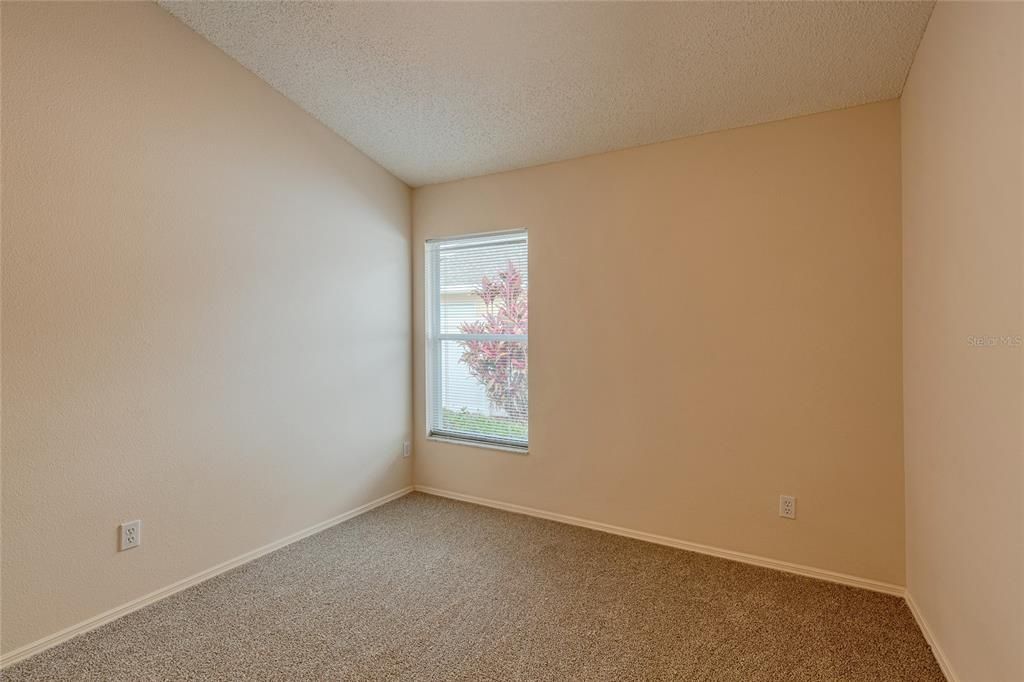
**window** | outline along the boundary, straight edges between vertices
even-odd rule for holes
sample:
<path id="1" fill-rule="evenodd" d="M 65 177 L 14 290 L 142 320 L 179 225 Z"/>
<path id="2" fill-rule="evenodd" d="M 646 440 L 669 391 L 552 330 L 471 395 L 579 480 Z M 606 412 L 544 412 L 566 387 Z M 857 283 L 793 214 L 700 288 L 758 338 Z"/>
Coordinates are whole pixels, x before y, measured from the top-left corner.
<path id="1" fill-rule="evenodd" d="M 528 267 L 526 230 L 428 241 L 426 245 L 427 423 L 429 436 L 524 450 L 528 443 Z"/>

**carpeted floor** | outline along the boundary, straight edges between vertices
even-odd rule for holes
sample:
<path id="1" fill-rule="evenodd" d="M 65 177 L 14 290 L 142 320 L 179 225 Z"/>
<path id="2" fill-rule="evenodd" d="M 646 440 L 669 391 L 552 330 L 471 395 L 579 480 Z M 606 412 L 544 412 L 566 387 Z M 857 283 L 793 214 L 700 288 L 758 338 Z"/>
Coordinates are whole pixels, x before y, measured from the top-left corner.
<path id="1" fill-rule="evenodd" d="M 4 681 L 41 680 L 826 680 L 943 680 L 937 664 L 901 599 L 542 520 L 415 493 L 189 589 L 14 666 L 2 673 Z"/>

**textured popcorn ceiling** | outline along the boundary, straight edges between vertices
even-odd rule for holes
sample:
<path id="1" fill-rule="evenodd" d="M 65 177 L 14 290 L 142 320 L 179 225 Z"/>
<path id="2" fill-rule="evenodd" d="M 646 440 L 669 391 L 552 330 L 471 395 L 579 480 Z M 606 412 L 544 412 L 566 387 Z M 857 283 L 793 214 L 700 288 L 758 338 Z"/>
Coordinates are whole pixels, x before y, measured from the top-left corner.
<path id="1" fill-rule="evenodd" d="M 217 2 L 163 1 L 161 5 L 406 182 L 417 186 L 899 97 L 933 3 L 865 2 L 557 3 Z"/>

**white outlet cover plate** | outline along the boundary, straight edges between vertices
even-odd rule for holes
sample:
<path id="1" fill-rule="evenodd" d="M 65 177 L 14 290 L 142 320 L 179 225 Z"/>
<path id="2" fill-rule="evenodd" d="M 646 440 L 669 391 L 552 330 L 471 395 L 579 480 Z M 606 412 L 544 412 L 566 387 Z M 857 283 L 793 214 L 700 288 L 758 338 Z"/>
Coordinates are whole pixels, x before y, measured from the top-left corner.
<path id="1" fill-rule="evenodd" d="M 141 520 L 127 522 L 120 524 L 120 533 L 119 552 L 136 547 L 141 544 Z"/>
<path id="2" fill-rule="evenodd" d="M 779 501 L 779 515 L 785 518 L 796 519 L 796 510 L 795 508 L 796 504 L 795 497 L 782 495 Z"/>

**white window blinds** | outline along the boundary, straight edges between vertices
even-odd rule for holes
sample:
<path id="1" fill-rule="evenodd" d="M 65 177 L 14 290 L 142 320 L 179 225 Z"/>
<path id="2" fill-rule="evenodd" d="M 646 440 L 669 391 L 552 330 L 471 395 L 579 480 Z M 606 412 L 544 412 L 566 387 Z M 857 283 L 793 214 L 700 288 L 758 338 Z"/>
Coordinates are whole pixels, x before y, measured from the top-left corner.
<path id="1" fill-rule="evenodd" d="M 433 436 L 525 449 L 528 442 L 528 269 L 526 230 L 426 242 L 427 415 L 428 433 Z"/>

